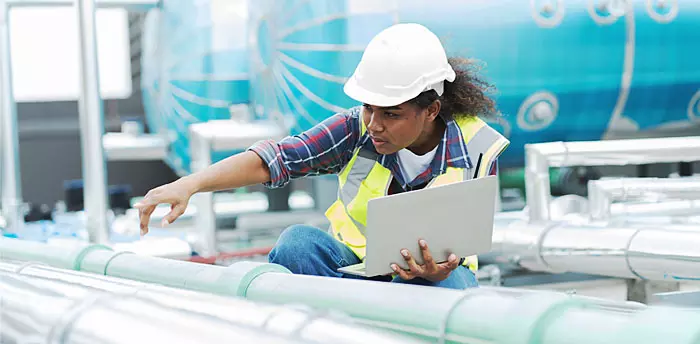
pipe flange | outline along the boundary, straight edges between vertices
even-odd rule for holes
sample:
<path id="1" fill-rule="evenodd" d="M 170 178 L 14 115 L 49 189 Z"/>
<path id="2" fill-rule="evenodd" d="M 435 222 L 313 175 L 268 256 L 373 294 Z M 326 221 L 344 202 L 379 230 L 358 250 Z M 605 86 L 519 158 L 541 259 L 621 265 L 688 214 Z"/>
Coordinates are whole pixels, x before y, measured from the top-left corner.
<path id="1" fill-rule="evenodd" d="M 557 98 L 553 93 L 546 91 L 541 91 L 533 94 L 526 98 L 519 108 L 517 115 L 517 124 L 522 130 L 529 131 L 534 131 L 541 130 L 547 127 L 555 120 L 558 115 L 559 109 L 559 103 Z"/>
<path id="2" fill-rule="evenodd" d="M 538 263 L 549 272 L 555 272 L 549 264 L 547 263 L 542 254 L 543 243 L 549 231 L 559 226 L 561 224 L 553 221 L 547 223 L 541 232 L 537 241 L 536 248 L 536 252 L 535 257 Z"/>
<path id="3" fill-rule="evenodd" d="M 97 244 L 94 244 L 79 248 L 75 253 L 70 256 L 74 257 L 72 264 L 71 269 L 76 271 L 80 271 L 81 266 L 82 262 L 86 255 L 92 251 L 99 250 L 114 251 L 111 247 L 104 245 Z"/>
<path id="4" fill-rule="evenodd" d="M 696 122 L 700 121 L 700 90 L 698 90 L 691 98 L 691 99 L 688 106 L 687 113 L 688 117 L 691 122 Z"/>
<path id="5" fill-rule="evenodd" d="M 544 0 L 540 6 L 537 0 L 530 0 L 531 14 L 538 26 L 545 28 L 552 28 L 558 26 L 562 22 L 565 15 L 565 8 L 563 0 Z"/>
<path id="6" fill-rule="evenodd" d="M 679 12 L 678 0 L 646 0 L 646 10 L 649 16 L 655 21 L 662 24 L 666 24 L 672 22 L 677 16 Z"/>
<path id="7" fill-rule="evenodd" d="M 246 297 L 248 286 L 258 277 L 266 273 L 286 273 L 291 274 L 291 271 L 283 266 L 277 264 L 246 261 L 242 261 L 233 264 L 226 269 L 216 282 L 217 289 L 221 288 L 221 292 L 229 295 L 232 290 L 235 296 Z"/>
<path id="8" fill-rule="evenodd" d="M 21 274 L 22 271 L 27 268 L 33 266 L 48 266 L 48 265 L 42 262 L 33 262 L 29 261 L 31 262 L 25 262 L 17 268 L 14 272 L 18 274 Z"/>
<path id="9" fill-rule="evenodd" d="M 110 265 L 112 261 L 113 260 L 118 257 L 122 255 L 130 254 L 134 254 L 132 252 L 126 251 L 120 251 L 122 252 L 117 252 L 113 255 L 105 262 L 104 266 L 103 275 L 107 276 L 108 274 L 107 272 Z"/>
<path id="10" fill-rule="evenodd" d="M 616 22 L 620 17 L 624 16 L 629 9 L 629 5 L 628 0 L 588 0 L 587 9 L 590 16 L 598 25 L 610 25 Z"/>
<path id="11" fill-rule="evenodd" d="M 452 314 L 462 302 L 468 299 L 474 295 L 474 294 L 470 292 L 472 290 L 468 289 L 460 295 L 450 306 L 445 314 L 444 318 L 442 320 L 439 325 L 438 332 L 438 343 L 443 344 L 447 342 L 447 325 L 450 319 Z"/>
<path id="12" fill-rule="evenodd" d="M 542 343 L 546 327 L 552 321 L 560 317 L 564 313 L 572 309 L 585 307 L 588 303 L 584 299 L 556 293 L 533 293 L 522 298 L 518 305 L 510 310 L 508 315 L 510 319 L 518 319 L 508 326 L 508 331 L 503 331 L 499 336 L 497 342 L 517 344 Z"/>
<path id="13" fill-rule="evenodd" d="M 625 253 L 624 251 L 625 259 L 625 263 L 630 273 L 642 280 L 646 280 L 645 278 L 635 271 L 631 265 L 630 260 L 630 248 L 634 239 L 637 235 L 643 231 L 643 229 L 638 229 L 630 238 L 625 248 Z"/>

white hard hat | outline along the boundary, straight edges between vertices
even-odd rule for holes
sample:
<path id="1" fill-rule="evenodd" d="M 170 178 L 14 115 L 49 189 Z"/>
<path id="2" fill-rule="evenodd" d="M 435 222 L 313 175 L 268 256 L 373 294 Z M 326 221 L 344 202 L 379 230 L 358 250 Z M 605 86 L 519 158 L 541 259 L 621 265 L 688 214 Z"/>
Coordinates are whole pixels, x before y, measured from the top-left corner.
<path id="1" fill-rule="evenodd" d="M 398 105 L 414 98 L 424 91 L 433 89 L 441 96 L 443 92 L 443 81 L 453 82 L 456 76 L 454 71 L 448 62 L 444 48 L 436 35 L 422 25 L 410 23 L 392 25 L 378 34 L 369 43 L 354 73 L 344 85 L 344 92 L 350 97 L 360 102 L 383 107 Z"/>

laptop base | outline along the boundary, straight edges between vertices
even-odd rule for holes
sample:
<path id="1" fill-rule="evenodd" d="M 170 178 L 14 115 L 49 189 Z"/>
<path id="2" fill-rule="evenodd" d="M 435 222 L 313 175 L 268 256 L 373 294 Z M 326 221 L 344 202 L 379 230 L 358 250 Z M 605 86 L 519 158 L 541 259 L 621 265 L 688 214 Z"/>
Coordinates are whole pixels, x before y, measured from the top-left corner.
<path id="1" fill-rule="evenodd" d="M 336 271 L 341 272 L 347 274 L 365 277 L 368 277 L 366 273 L 366 267 L 364 261 L 363 263 L 355 264 L 340 268 Z"/>

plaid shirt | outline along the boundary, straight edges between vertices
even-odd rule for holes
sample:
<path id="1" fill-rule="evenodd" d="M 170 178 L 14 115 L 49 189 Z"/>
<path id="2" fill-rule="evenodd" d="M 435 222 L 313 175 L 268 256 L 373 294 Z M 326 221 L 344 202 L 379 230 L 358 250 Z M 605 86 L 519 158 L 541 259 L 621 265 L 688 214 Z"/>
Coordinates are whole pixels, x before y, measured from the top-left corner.
<path id="1" fill-rule="evenodd" d="M 352 158 L 355 150 L 359 147 L 376 152 L 367 132 L 361 136 L 362 106 L 357 106 L 345 112 L 337 114 L 327 119 L 300 135 L 290 136 L 278 142 L 271 140 L 261 141 L 249 148 L 260 156 L 270 168 L 271 181 L 263 185 L 273 188 L 285 186 L 291 179 L 309 176 L 339 173 Z M 429 167 L 412 181 L 405 181 L 400 169 L 400 165 L 396 154 L 379 155 L 379 163 L 391 171 L 394 178 L 404 190 L 424 184 L 446 171 L 447 167 L 464 168 L 473 168 L 459 125 L 453 120 L 448 120 L 443 138 L 439 144 L 434 158 Z M 491 167 L 491 174 L 496 174 L 496 162 Z"/>

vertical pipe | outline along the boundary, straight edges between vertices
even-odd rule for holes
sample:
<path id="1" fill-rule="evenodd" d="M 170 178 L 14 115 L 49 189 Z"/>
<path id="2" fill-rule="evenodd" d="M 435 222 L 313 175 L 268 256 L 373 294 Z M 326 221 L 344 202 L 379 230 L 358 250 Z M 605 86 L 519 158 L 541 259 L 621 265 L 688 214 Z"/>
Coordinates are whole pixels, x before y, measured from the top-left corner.
<path id="1" fill-rule="evenodd" d="M 18 130 L 16 104 L 13 93 L 10 46 L 9 17 L 9 7 L 4 1 L 0 1 L 0 76 L 1 80 L 0 91 L 0 187 L 2 210 L 1 214 L 7 221 L 9 230 L 13 232 L 20 232 L 24 222 L 21 209 L 22 200 L 21 195 L 21 180 L 19 170 Z"/>
<path id="2" fill-rule="evenodd" d="M 550 202 L 551 192 L 549 168 L 547 157 L 540 152 L 536 145 L 525 145 L 525 152 L 526 156 L 525 177 L 526 200 L 529 210 L 530 222 L 550 221 Z"/>
<path id="3" fill-rule="evenodd" d="M 195 230 L 198 236 L 194 249 L 200 256 L 214 256 L 218 253 L 216 234 L 216 216 L 214 206 L 214 196 L 213 192 L 206 192 L 193 195 L 190 203 L 195 205 L 197 210 L 195 216 Z M 191 168 L 192 173 L 196 173 L 204 169 L 212 164 L 211 154 L 212 150 L 212 137 L 202 131 L 198 130 L 199 126 L 193 125 L 190 129 L 190 146 L 192 158 Z"/>
<path id="4" fill-rule="evenodd" d="M 106 165 L 102 140 L 104 132 L 104 116 L 99 84 L 95 19 L 95 5 L 94 0 L 75 0 L 75 7 L 79 27 L 80 90 L 79 109 L 81 132 L 82 158 L 82 168 L 84 183 L 84 192 L 86 224 L 90 242 L 103 244 L 108 242 L 109 234 L 107 215 L 108 202 L 107 197 L 107 186 Z"/>

